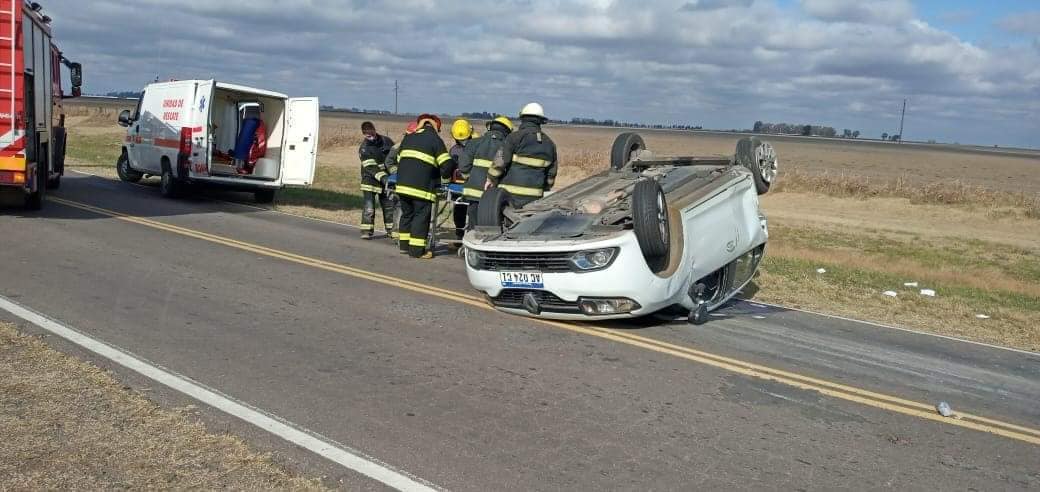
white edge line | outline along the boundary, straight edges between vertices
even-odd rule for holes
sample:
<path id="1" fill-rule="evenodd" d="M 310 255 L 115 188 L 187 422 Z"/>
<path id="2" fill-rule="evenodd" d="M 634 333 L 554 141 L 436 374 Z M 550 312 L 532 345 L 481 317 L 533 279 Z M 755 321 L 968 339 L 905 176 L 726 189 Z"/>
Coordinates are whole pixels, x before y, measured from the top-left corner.
<path id="1" fill-rule="evenodd" d="M 952 341 L 960 342 L 1040 357 L 1040 353 L 961 338 L 879 323 L 834 315 L 753 300 L 737 298 L 740 302 L 758 304 L 766 306 L 851 322 L 910 333 L 940 338 Z M 220 202 L 238 205 L 308 220 L 322 222 L 352 228 L 357 228 L 357 226 L 329 220 L 316 218 L 237 202 L 209 198 L 210 200 Z M 110 178 L 76 170 L 70 168 L 70 171 L 109 180 Z M 134 184 L 138 186 L 145 187 L 144 185 Z"/>
<path id="2" fill-rule="evenodd" d="M 748 304 L 757 304 L 769 307 L 819 316 L 834 319 L 888 329 L 915 334 L 945 339 L 952 341 L 970 344 L 1028 355 L 1035 357 L 1040 357 L 1040 353 L 982 342 L 924 331 L 851 318 L 781 305 L 754 300 L 740 299 L 736 300 Z"/>
<path id="3" fill-rule="evenodd" d="M 234 416 L 259 428 L 336 463 L 395 489 L 403 491 L 432 491 L 437 490 L 432 484 L 394 469 L 388 465 L 310 431 L 299 427 L 275 416 L 206 387 L 186 377 L 147 362 L 123 350 L 96 339 L 12 301 L 0 295 L 0 308 L 51 333 L 115 363 L 230 415 Z"/>

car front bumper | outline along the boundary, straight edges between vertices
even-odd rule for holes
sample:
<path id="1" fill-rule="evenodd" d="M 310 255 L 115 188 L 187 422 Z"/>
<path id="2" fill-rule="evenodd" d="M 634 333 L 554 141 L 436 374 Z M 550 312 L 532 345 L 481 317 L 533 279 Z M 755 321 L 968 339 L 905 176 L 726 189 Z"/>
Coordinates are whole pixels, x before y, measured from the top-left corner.
<path id="1" fill-rule="evenodd" d="M 533 253 L 574 252 L 613 247 L 618 248 L 617 256 L 609 266 L 601 270 L 582 272 L 542 272 L 544 287 L 540 289 L 506 289 L 502 285 L 499 271 L 479 270 L 466 263 L 467 275 L 472 286 L 486 295 L 490 303 L 501 311 L 520 315 L 563 320 L 586 320 L 632 318 L 653 313 L 678 302 L 683 293 L 683 286 L 669 278 L 663 278 L 650 271 L 633 232 L 628 232 L 600 241 L 577 243 L 568 241 L 548 242 L 495 241 L 487 243 L 474 243 L 468 235 L 463 244 L 467 249 L 499 253 Z M 623 298 L 638 302 L 638 308 L 630 312 L 590 316 L 581 310 L 579 304 L 582 299 L 609 299 Z M 530 292 L 538 304 L 537 309 L 527 309 L 517 300 Z"/>

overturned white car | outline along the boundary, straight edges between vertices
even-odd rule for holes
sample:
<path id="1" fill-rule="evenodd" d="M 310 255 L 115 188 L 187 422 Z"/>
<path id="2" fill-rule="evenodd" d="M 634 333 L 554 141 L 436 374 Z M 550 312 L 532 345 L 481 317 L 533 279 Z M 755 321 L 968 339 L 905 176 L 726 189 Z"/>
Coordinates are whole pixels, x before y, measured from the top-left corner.
<path id="1" fill-rule="evenodd" d="M 756 138 L 741 138 L 733 158 L 705 157 L 654 157 L 636 133 L 619 134 L 612 147 L 610 168 L 517 210 L 511 207 L 509 193 L 497 188 L 486 193 L 480 203 L 477 227 L 464 237 L 468 279 L 498 309 L 517 314 L 556 319 L 630 318 L 651 314 L 667 308 L 689 310 L 691 323 L 704 323 L 710 311 L 727 302 L 751 280 L 764 253 L 768 234 L 766 220 L 760 211 L 758 195 L 767 192 L 777 175 L 777 158 L 771 145 Z"/>

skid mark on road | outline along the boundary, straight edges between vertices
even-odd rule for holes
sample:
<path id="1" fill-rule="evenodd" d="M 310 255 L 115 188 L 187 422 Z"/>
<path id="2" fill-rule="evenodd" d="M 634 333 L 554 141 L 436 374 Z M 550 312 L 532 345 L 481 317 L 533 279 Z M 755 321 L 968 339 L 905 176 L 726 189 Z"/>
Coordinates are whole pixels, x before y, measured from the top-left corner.
<path id="1" fill-rule="evenodd" d="M 770 381 L 887 411 L 1000 436 L 1040 446 L 1040 430 L 999 420 L 966 413 L 958 413 L 955 418 L 941 417 L 931 405 L 753 363 L 633 334 L 625 331 L 582 324 L 531 318 L 532 322 L 673 356 L 746 376 Z M 346 275 L 491 311 L 495 310 L 479 297 L 415 282 L 392 276 L 364 270 L 203 232 L 59 198 L 47 198 L 53 202 L 144 226 L 300 264 Z"/>

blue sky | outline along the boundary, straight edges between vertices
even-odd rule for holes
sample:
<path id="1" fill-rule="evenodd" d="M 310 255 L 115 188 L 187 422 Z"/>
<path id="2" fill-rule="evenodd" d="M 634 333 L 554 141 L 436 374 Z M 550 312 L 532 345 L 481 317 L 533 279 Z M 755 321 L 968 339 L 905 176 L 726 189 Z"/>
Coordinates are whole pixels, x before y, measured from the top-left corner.
<path id="1" fill-rule="evenodd" d="M 302 95 L 316 95 L 336 106 L 393 109 L 393 80 L 402 83 L 401 109 L 410 112 L 488 111 L 511 114 L 528 101 L 541 101 L 551 116 L 702 125 L 709 128 L 750 128 L 755 121 L 810 123 L 853 129 L 872 137 L 897 131 L 901 100 L 909 98 L 906 139 L 1040 147 L 1040 0 L 970 1 L 906 0 L 509 0 L 454 2 L 442 0 L 136 0 L 91 0 L 87 9 L 77 0 L 47 0 L 45 6 L 67 56 L 84 63 L 88 92 L 135 90 L 154 78 L 215 78 Z"/>

